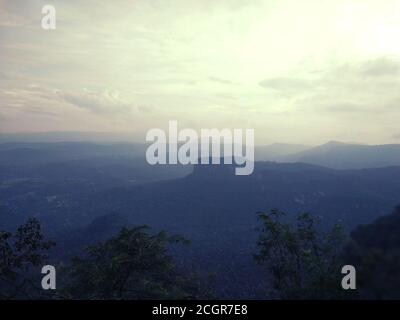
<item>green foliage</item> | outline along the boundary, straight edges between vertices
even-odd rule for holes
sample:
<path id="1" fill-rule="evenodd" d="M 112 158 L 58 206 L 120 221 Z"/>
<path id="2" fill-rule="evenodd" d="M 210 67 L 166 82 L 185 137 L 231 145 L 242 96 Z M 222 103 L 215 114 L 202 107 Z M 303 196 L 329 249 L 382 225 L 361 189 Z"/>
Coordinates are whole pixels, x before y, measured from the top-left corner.
<path id="1" fill-rule="evenodd" d="M 68 282 L 63 293 L 67 298 L 82 299 L 180 299 L 197 297 L 200 288 L 195 284 L 195 277 L 190 278 L 183 276 L 177 272 L 172 259 L 167 253 L 169 244 L 186 243 L 185 239 L 179 236 L 169 236 L 163 232 L 152 234 L 148 233 L 148 227 L 142 226 L 131 228 L 124 228 L 115 236 L 106 241 L 87 248 L 85 256 L 72 258 L 70 265 L 66 269 L 69 275 Z"/>
<path id="2" fill-rule="evenodd" d="M 259 213 L 258 216 L 262 223 L 259 238 L 257 243 L 259 251 L 255 258 L 257 262 L 266 267 L 272 276 L 273 288 L 275 292 L 271 293 L 282 299 L 320 299 L 339 298 L 342 292 L 340 288 L 341 276 L 340 252 L 344 238 L 341 226 L 336 225 L 326 233 L 318 232 L 317 227 L 318 222 L 315 217 L 307 213 L 300 214 L 297 218 L 297 223 L 293 226 L 289 223 L 283 221 L 284 213 L 273 209 L 270 213 Z"/>
<path id="3" fill-rule="evenodd" d="M 48 258 L 44 253 L 55 244 L 51 241 L 45 240 L 42 232 L 40 222 L 36 219 L 29 219 L 24 225 L 20 226 L 14 234 L 8 232 L 0 231 L 0 298 L 6 299 L 30 297 L 35 289 L 35 286 L 29 276 L 30 271 L 34 268 L 45 265 Z"/>

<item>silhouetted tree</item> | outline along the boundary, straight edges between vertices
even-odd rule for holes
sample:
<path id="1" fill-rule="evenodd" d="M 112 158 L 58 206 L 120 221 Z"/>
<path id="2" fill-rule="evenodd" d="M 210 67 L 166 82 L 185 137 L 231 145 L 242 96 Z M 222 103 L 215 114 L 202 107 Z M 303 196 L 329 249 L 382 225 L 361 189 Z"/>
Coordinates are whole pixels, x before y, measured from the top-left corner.
<path id="1" fill-rule="evenodd" d="M 329 232 L 323 233 L 317 231 L 317 218 L 307 213 L 301 214 L 297 217 L 297 222 L 293 225 L 287 222 L 282 221 L 285 214 L 277 210 L 273 210 L 269 213 L 259 213 L 258 216 L 262 223 L 259 238 L 257 243 L 259 251 L 255 256 L 256 261 L 267 268 L 272 277 L 273 289 L 272 294 L 282 299 L 320 299 L 337 298 L 341 296 L 341 267 L 340 254 L 344 238 L 340 225 L 335 225 Z"/>
<path id="2" fill-rule="evenodd" d="M 172 257 L 167 254 L 169 244 L 188 242 L 181 236 L 169 236 L 163 232 L 152 234 L 148 233 L 148 226 L 130 228 L 124 228 L 115 236 L 104 242 L 88 247 L 83 257 L 74 257 L 66 269 L 69 276 L 63 293 L 67 298 L 82 299 L 174 299 L 197 298 L 202 294 L 197 278 L 184 276 L 176 270 Z"/>
<path id="3" fill-rule="evenodd" d="M 14 234 L 10 232 L 0 231 L 0 299 L 30 298 L 37 295 L 39 290 L 33 280 L 31 272 L 36 267 L 40 267 L 46 264 L 47 257 L 44 253 L 53 246 L 54 242 L 45 239 L 42 233 L 41 226 L 37 219 L 30 219 L 24 225 L 20 226 Z"/>

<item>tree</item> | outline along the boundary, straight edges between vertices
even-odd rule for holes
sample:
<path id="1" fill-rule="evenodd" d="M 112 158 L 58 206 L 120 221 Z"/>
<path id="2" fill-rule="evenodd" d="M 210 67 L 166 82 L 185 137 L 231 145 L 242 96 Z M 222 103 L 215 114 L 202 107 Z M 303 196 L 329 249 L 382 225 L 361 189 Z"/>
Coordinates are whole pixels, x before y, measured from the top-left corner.
<path id="1" fill-rule="evenodd" d="M 54 245 L 54 242 L 44 239 L 39 221 L 33 218 L 27 221 L 24 225 L 20 226 L 14 234 L 9 232 L 0 231 L 0 299 L 28 298 L 37 294 L 36 287 L 32 280 L 31 273 L 33 268 L 45 265 L 48 257 L 44 253 Z"/>
<path id="2" fill-rule="evenodd" d="M 169 236 L 163 232 L 149 234 L 147 225 L 130 228 L 124 228 L 115 236 L 104 242 L 88 247 L 83 257 L 76 257 L 72 259 L 70 264 L 66 269 L 68 273 L 67 283 L 63 294 L 68 298 L 81 299 L 173 299 L 196 298 L 200 293 L 195 277 L 187 277 L 180 274 L 175 268 L 172 257 L 167 254 L 169 244 L 188 242 L 181 236 Z"/>
<path id="3" fill-rule="evenodd" d="M 255 256 L 256 261 L 267 268 L 273 279 L 273 294 L 282 299 L 322 299 L 337 298 L 341 296 L 341 271 L 340 254 L 344 238 L 340 225 L 336 225 L 327 233 L 317 232 L 317 218 L 307 213 L 299 214 L 295 226 L 281 220 L 286 214 L 277 210 L 273 210 L 269 213 L 257 213 L 262 224 L 257 244 L 258 252 Z"/>

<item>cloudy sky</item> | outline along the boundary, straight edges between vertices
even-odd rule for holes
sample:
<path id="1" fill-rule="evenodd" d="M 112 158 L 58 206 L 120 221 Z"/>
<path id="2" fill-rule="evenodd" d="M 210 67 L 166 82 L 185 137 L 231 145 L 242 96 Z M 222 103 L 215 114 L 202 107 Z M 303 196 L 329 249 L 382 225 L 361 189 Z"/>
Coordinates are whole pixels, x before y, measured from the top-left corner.
<path id="1" fill-rule="evenodd" d="M 180 128 L 254 128 L 257 143 L 285 142 L 314 144 L 335 140 L 369 143 L 400 143 L 400 0 L 266 0 L 115 0 L 111 1 L 91 0 L 0 0 L 0 132 L 43 131 L 94 131 L 133 132 L 142 140 L 147 130 L 157 127 L 166 127 L 169 120 L 178 120 Z M 54 4 L 57 15 L 57 29 L 49 32 L 41 28 L 41 7 L 46 4 Z"/>

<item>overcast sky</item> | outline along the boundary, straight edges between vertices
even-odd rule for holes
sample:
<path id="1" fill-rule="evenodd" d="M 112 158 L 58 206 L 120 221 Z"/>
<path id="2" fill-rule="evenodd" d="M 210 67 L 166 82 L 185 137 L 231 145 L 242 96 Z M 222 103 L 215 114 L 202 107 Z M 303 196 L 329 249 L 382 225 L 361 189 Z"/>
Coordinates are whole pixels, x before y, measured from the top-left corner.
<path id="1" fill-rule="evenodd" d="M 111 1 L 89 0 L 0 0 L 0 132 L 38 131 L 135 131 L 140 140 L 150 128 L 167 126 L 168 120 L 177 120 L 180 128 L 255 128 L 256 143 L 284 142 L 314 144 L 335 140 L 371 143 L 400 143 L 400 0 L 302 0 L 248 0 L 115 0 Z M 41 9 L 44 4 L 53 4 L 57 11 L 57 29 L 51 32 L 41 29 Z"/>

